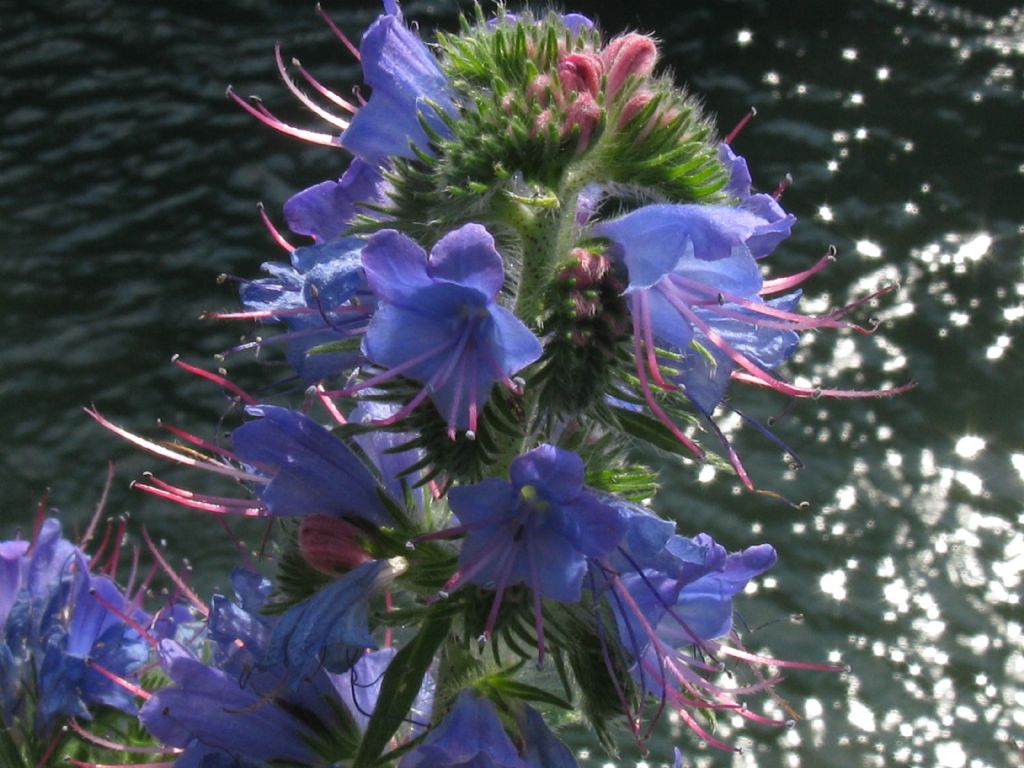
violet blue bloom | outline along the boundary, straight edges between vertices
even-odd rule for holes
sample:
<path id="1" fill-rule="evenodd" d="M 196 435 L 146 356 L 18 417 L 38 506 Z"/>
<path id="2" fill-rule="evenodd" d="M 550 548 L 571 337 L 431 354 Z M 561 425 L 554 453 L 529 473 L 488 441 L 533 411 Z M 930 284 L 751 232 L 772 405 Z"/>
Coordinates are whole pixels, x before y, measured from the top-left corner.
<path id="1" fill-rule="evenodd" d="M 296 233 L 312 237 L 320 244 L 343 238 L 357 214 L 374 215 L 365 206 L 369 204 L 378 205 L 386 203 L 389 186 L 379 168 L 355 157 L 338 181 L 323 181 L 292 196 L 284 205 L 284 214 L 290 229 Z"/>
<path id="2" fill-rule="evenodd" d="M 729 144 L 723 143 L 719 145 L 720 160 L 730 171 L 730 180 L 726 187 L 728 193 L 738 198 L 740 207 L 758 216 L 763 222 L 747 240 L 747 245 L 754 257 L 759 259 L 769 254 L 784 240 L 788 238 L 797 217 L 786 212 L 772 195 L 752 192 L 752 178 L 746 160 L 734 153 Z"/>
<path id="3" fill-rule="evenodd" d="M 212 647 L 212 664 L 202 663 L 193 652 L 170 640 L 161 643 L 161 660 L 172 684 L 156 691 L 142 709 L 140 717 L 147 730 L 164 744 L 185 749 L 174 764 L 176 768 L 265 768 L 282 759 L 298 765 L 324 768 L 337 763 L 320 755 L 319 747 L 341 735 L 354 741 L 376 704 L 380 679 L 394 652 L 390 649 L 362 656 L 350 673 L 336 676 L 315 665 L 289 687 L 280 685 L 290 671 L 282 665 L 266 665 L 266 653 L 276 630 L 284 618 L 262 613 L 271 589 L 270 582 L 254 573 L 238 570 L 231 575 L 236 595 L 234 601 L 219 595 L 212 599 L 207 635 Z M 429 722 L 430 699 L 422 692 L 409 718 Z"/>
<path id="4" fill-rule="evenodd" d="M 44 520 L 32 542 L 14 541 L 0 542 L 0 617 L 2 629 L 0 648 L 0 708 L 9 728 L 14 725 L 30 701 L 36 732 L 43 733 L 64 716 L 91 718 L 89 706 L 104 705 L 135 713 L 134 697 L 94 667 L 98 667 L 128 680 L 150 657 L 145 639 L 122 617 L 129 614 L 136 625 L 148 623 L 150 617 L 133 605 L 109 579 L 89 573 L 85 553 L 61 536 L 60 522 L 51 518 Z"/>
<path id="5" fill-rule="evenodd" d="M 737 696 L 769 689 L 774 682 L 761 676 L 753 686 L 722 688 L 708 679 L 724 669 L 718 657 L 734 656 L 752 665 L 771 664 L 790 667 L 821 668 L 816 665 L 770 659 L 744 653 L 736 636 L 730 636 L 728 644 L 718 639 L 731 633 L 732 599 L 752 579 L 771 567 L 777 558 L 771 545 L 759 545 L 730 555 L 706 533 L 690 538 L 679 536 L 644 509 L 625 504 L 629 530 L 617 552 L 592 570 L 594 589 L 608 601 L 616 618 L 620 645 L 633 660 L 631 675 L 644 693 L 667 702 L 688 726 L 710 744 L 729 750 L 729 746 L 708 733 L 691 712 L 696 709 L 730 707 L 759 722 L 773 722 L 737 705 Z"/>
<path id="6" fill-rule="evenodd" d="M 372 560 L 361 564 L 284 613 L 275 626 L 263 659 L 260 663 L 263 668 L 282 666 L 288 670 L 292 680 L 297 682 L 312 669 L 322 668 L 331 673 L 340 673 L 349 670 L 366 650 L 378 647 L 367 624 L 368 600 L 379 591 L 387 579 L 387 561 Z"/>
<path id="7" fill-rule="evenodd" d="M 458 696 L 453 707 L 442 722 L 428 734 L 420 744 L 400 759 L 398 768 L 531 768 L 531 764 L 522 759 L 503 727 L 494 705 L 490 701 L 464 689 Z"/>
<path id="8" fill-rule="evenodd" d="M 363 340 L 363 355 L 388 370 L 352 388 L 352 392 L 400 375 L 424 384 L 423 388 L 405 407 L 389 418 L 397 422 L 429 396 L 446 422 L 453 439 L 457 430 L 476 431 L 478 415 L 497 380 L 514 389 L 510 376 L 541 356 L 541 343 L 514 314 L 495 302 L 504 282 L 503 262 L 487 229 L 477 224 L 467 224 L 447 234 L 433 247 L 430 256 L 411 238 L 395 230 L 385 230 L 374 235 L 363 250 L 362 259 L 369 285 L 381 302 Z"/>
<path id="9" fill-rule="evenodd" d="M 453 115 L 456 110 L 449 85 L 435 57 L 418 36 L 404 25 L 396 3 L 386 4 L 387 13 L 379 17 L 364 33 L 360 47 L 361 60 L 365 82 L 373 88 L 368 103 L 360 107 L 341 136 L 340 144 L 358 157 L 376 166 L 386 163 L 389 156 L 415 157 L 414 146 L 427 151 L 430 139 L 420 122 L 421 118 L 437 135 L 446 136 L 449 132 L 441 113 Z"/>
<path id="10" fill-rule="evenodd" d="M 520 724 L 520 728 L 524 743 L 524 757 L 530 768 L 577 768 L 578 764 L 569 748 L 557 738 L 545 722 L 541 714 L 529 706 L 524 706 Z"/>
<path id="11" fill-rule="evenodd" d="M 376 525 L 387 525 L 392 521 L 380 497 L 380 487 L 374 475 L 345 443 L 305 415 L 278 406 L 263 405 L 246 408 L 249 414 L 260 417 L 237 428 L 232 434 L 234 452 L 242 461 L 252 465 L 257 473 L 270 476 L 270 482 L 259 489 L 260 500 L 272 515 L 297 516 L 320 514 L 363 520 Z"/>
<path id="12" fill-rule="evenodd" d="M 294 250 L 291 255 L 291 267 L 275 262 L 264 263 L 263 269 L 271 276 L 244 283 L 240 290 L 241 299 L 248 312 L 240 314 L 215 314 L 214 317 L 251 318 L 266 322 L 283 322 L 289 331 L 271 339 L 244 345 L 238 349 L 277 343 L 287 344 L 286 357 L 299 377 L 307 381 L 314 381 L 347 372 L 360 363 L 362 358 L 357 349 L 341 352 L 317 352 L 315 348 L 362 334 L 376 304 L 367 288 L 360 258 L 364 241 L 357 238 L 345 238 Z"/>
<path id="13" fill-rule="evenodd" d="M 758 384 L 794 396 L 868 396 L 880 393 L 820 390 L 789 385 L 769 372 L 793 354 L 801 330 L 844 327 L 844 308 L 816 318 L 792 311 L 800 292 L 794 292 L 766 301 L 764 296 L 793 288 L 822 265 L 795 276 L 765 281 L 749 244 L 766 220 L 743 208 L 714 205 L 648 205 L 617 219 L 596 225 L 594 232 L 611 240 L 613 255 L 625 265 L 629 279 L 627 290 L 632 315 L 636 369 L 643 395 L 652 412 L 684 443 L 700 455 L 704 455 L 678 428 L 654 399 L 650 382 L 669 390 L 680 387 L 722 440 L 737 474 L 748 487 L 753 487 L 737 456 L 710 418 L 722 397 L 729 377 L 736 371 Z M 673 354 L 659 356 L 660 349 Z"/>
<path id="14" fill-rule="evenodd" d="M 541 607 L 544 599 L 573 603 L 579 601 L 589 558 L 605 557 L 616 548 L 626 531 L 625 515 L 606 499 L 584 487 L 584 464 L 577 454 L 545 444 L 516 458 L 510 466 L 510 481 L 490 477 L 475 485 L 452 487 L 447 497 L 460 526 L 433 534 L 438 537 L 466 532 L 459 557 L 459 568 L 444 587 L 449 592 L 466 581 L 497 592 L 484 629 L 485 636 L 491 635 L 506 588 L 516 584 L 526 584 L 532 589 L 539 655 L 544 653 Z"/>

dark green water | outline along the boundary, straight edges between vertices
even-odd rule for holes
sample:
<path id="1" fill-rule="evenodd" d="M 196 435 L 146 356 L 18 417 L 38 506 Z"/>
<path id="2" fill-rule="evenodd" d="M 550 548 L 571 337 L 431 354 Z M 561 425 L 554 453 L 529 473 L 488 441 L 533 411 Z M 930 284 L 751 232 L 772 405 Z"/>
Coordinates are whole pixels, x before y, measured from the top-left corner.
<path id="1" fill-rule="evenodd" d="M 779 413 L 778 432 L 802 455 L 807 469 L 791 473 L 772 446 L 745 432 L 737 440 L 754 477 L 811 506 L 800 511 L 714 483 L 692 466 L 665 470 L 660 502 L 690 533 L 706 529 L 732 548 L 767 539 L 780 550 L 780 565 L 739 607 L 752 630 L 747 643 L 783 657 L 847 662 L 850 674 L 792 673 L 779 690 L 806 719 L 786 731 L 720 724 L 725 736 L 745 746 L 739 757 L 715 752 L 668 727 L 652 742 L 649 765 L 659 765 L 679 743 L 695 766 L 902 766 L 990 768 L 1024 764 L 1024 611 L 1019 604 L 1024 561 L 1024 377 L 1021 370 L 1024 311 L 1024 14 L 1007 2 L 760 2 L 579 5 L 614 29 L 657 30 L 668 66 L 704 97 L 726 131 L 753 104 L 760 114 L 733 146 L 751 162 L 756 184 L 770 189 L 788 172 L 796 179 L 784 202 L 800 219 L 794 236 L 771 260 L 778 273 L 802 269 L 834 242 L 841 259 L 810 287 L 808 307 L 851 298 L 897 279 L 903 290 L 869 310 L 884 322 L 873 338 L 823 334 L 809 339 L 786 373 L 798 379 L 865 388 L 917 379 L 920 388 L 894 401 L 786 401 L 735 388 L 735 402 L 762 418 Z M 275 213 L 291 191 L 341 172 L 343 156 L 273 135 L 223 99 L 225 84 L 261 94 L 274 109 L 310 126 L 276 78 L 271 49 L 276 40 L 331 84 L 354 83 L 358 70 L 305 3 L 228 0 L 208 2 L 0 2 L 0 287 L 5 314 L 0 397 L 2 520 L 6 533 L 25 521 L 45 488 L 70 521 L 87 517 L 99 495 L 108 459 L 119 465 L 109 513 L 131 512 L 199 566 L 198 580 L 211 585 L 236 561 L 230 545 L 209 519 L 129 493 L 127 481 L 157 464 L 91 424 L 79 409 L 90 402 L 127 427 L 157 436 L 156 417 L 208 434 L 227 405 L 216 391 L 171 366 L 173 352 L 199 364 L 232 344 L 245 329 L 196 319 L 204 309 L 233 307 L 234 292 L 213 280 L 221 272 L 254 276 L 260 262 L 282 256 L 258 224 L 256 200 Z M 413 3 L 405 11 L 425 28 L 452 24 L 454 3 Z M 358 30 L 376 14 L 374 5 L 338 1 L 334 14 L 349 29 Z M 239 380 L 269 380 L 252 366 L 232 367 Z M 608 760 L 595 749 L 581 765 L 604 766 Z M 628 748 L 616 765 L 634 765 L 642 758 Z M 167 479 L 191 482 L 187 474 L 166 472 Z"/>

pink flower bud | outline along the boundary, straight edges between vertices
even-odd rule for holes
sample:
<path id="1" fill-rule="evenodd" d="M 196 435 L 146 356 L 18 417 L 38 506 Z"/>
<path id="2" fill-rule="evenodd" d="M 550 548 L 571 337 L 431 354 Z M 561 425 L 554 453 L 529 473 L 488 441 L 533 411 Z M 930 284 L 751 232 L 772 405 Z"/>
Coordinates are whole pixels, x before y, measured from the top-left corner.
<path id="1" fill-rule="evenodd" d="M 585 91 L 596 97 L 599 93 L 601 76 L 604 68 L 601 59 L 597 54 L 589 53 L 574 53 L 565 57 L 559 62 L 558 69 L 559 78 L 564 92 L 567 94 Z"/>
<path id="2" fill-rule="evenodd" d="M 553 118 L 553 114 L 551 109 L 545 109 L 538 114 L 530 131 L 530 137 L 534 138 L 548 130 Z"/>
<path id="3" fill-rule="evenodd" d="M 620 131 L 627 126 L 650 102 L 654 95 L 648 91 L 642 91 L 632 96 L 627 102 L 623 108 L 618 119 L 617 127 Z"/>
<path id="4" fill-rule="evenodd" d="M 565 121 L 562 130 L 562 137 L 568 136 L 576 126 L 579 126 L 579 138 L 578 151 L 584 150 L 588 145 L 593 132 L 602 114 L 601 108 L 589 93 L 581 92 L 573 103 L 567 108 Z"/>
<path id="5" fill-rule="evenodd" d="M 361 544 L 362 531 L 338 517 L 315 514 L 303 517 L 298 534 L 298 543 L 301 556 L 308 565 L 318 571 L 330 575 L 346 572 L 367 561 L 373 559 Z"/>
<path id="6" fill-rule="evenodd" d="M 629 77 L 645 78 L 652 73 L 657 59 L 657 48 L 653 38 L 635 33 L 631 33 L 612 40 L 600 54 L 607 74 L 606 93 L 608 97 L 614 97 Z"/>
<path id="7" fill-rule="evenodd" d="M 542 107 L 548 106 L 549 97 L 553 84 L 552 78 L 548 75 L 542 74 L 538 76 L 527 86 L 526 93 L 528 99 L 538 101 Z"/>

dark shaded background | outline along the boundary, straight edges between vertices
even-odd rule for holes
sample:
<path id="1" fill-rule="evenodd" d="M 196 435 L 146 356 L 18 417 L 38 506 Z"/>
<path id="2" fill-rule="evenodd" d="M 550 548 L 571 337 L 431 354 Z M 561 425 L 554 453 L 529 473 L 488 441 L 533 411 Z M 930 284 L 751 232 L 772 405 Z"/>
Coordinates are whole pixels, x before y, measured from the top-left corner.
<path id="1" fill-rule="evenodd" d="M 664 64 L 699 92 L 727 130 L 753 104 L 760 115 L 733 145 L 750 160 L 757 185 L 770 190 L 788 171 L 796 179 L 784 202 L 801 220 L 792 239 L 771 260 L 777 273 L 802 269 L 835 242 L 841 260 L 810 287 L 809 308 L 848 299 L 895 279 L 904 289 L 870 310 L 885 322 L 876 337 L 854 339 L 825 333 L 809 340 L 786 373 L 855 387 L 920 380 L 917 391 L 895 401 L 805 401 L 792 405 L 764 393 L 734 391 L 735 402 L 761 418 L 782 413 L 777 432 L 802 454 L 808 469 L 790 472 L 771 445 L 744 431 L 737 440 L 753 475 L 811 507 L 802 511 L 734 490 L 692 467 L 666 469 L 661 504 L 690 534 L 705 529 L 734 549 L 764 539 L 778 546 L 781 564 L 741 606 L 750 644 L 793 659 L 841 659 L 853 667 L 849 675 L 793 674 L 780 691 L 808 719 L 785 731 L 745 728 L 741 757 L 716 753 L 667 727 L 651 745 L 650 764 L 669 759 L 671 743 L 682 746 L 695 766 L 1002 766 L 1020 764 L 1024 714 L 1024 657 L 1019 597 L 1024 561 L 1021 502 L 1024 449 L 1021 406 L 1022 226 L 1024 17 L 1011 3 L 710 1 L 665 5 L 644 3 L 580 5 L 609 29 L 655 30 L 663 42 Z M 45 488 L 69 522 L 87 517 L 98 497 L 108 459 L 119 464 L 108 512 L 138 517 L 196 564 L 200 583 L 220 583 L 237 558 L 221 530 L 205 517 L 129 493 L 126 483 L 151 466 L 186 484 L 196 478 L 170 471 L 94 426 L 80 410 L 91 401 L 118 422 L 155 437 L 157 417 L 209 435 L 228 406 L 217 390 L 171 367 L 172 353 L 204 366 L 248 329 L 197 319 L 204 309 L 234 307 L 233 289 L 215 283 L 217 273 L 254 276 L 261 261 L 283 256 L 259 225 L 254 202 L 263 199 L 274 216 L 291 192 L 342 171 L 344 155 L 274 135 L 224 99 L 225 85 L 261 95 L 275 111 L 313 128 L 275 76 L 273 42 L 339 88 L 357 81 L 358 69 L 306 3 L 246 1 L 140 3 L 70 0 L 60 3 L 0 2 L 0 287 L 6 320 L 0 386 L 0 478 L 5 532 L 25 523 Z M 404 10 L 425 29 L 453 25 L 456 3 L 409 2 Z M 362 29 L 377 12 L 375 4 L 335 2 L 330 11 L 351 32 Z M 231 362 L 233 376 L 255 388 L 273 378 L 251 363 Z M 607 759 L 590 746 L 582 765 L 603 766 Z M 628 748 L 619 765 L 632 765 L 640 757 Z M 727 738 L 738 737 L 728 720 L 719 726 Z M 587 733 L 571 736 L 586 751 Z"/>

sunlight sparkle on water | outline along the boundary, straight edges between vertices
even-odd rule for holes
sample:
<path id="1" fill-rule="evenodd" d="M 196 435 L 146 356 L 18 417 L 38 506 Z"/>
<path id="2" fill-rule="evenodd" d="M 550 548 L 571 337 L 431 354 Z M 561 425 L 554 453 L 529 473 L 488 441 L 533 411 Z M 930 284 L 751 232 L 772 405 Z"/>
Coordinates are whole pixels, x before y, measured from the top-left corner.
<path id="1" fill-rule="evenodd" d="M 965 435 L 958 440 L 955 447 L 956 454 L 964 458 L 973 459 L 985 449 L 986 442 L 982 437 L 975 435 Z"/>
<path id="2" fill-rule="evenodd" d="M 858 240 L 855 246 L 858 253 L 870 259 L 879 259 L 883 254 L 881 246 L 876 243 L 866 239 Z"/>
<path id="3" fill-rule="evenodd" d="M 747 29 L 738 30 L 737 37 L 737 43 L 741 46 L 745 46 L 751 43 L 753 39 L 753 33 Z"/>
<path id="4" fill-rule="evenodd" d="M 817 211 L 817 217 L 826 222 L 832 222 L 834 219 L 834 215 L 832 209 L 826 205 L 821 205 Z"/>

